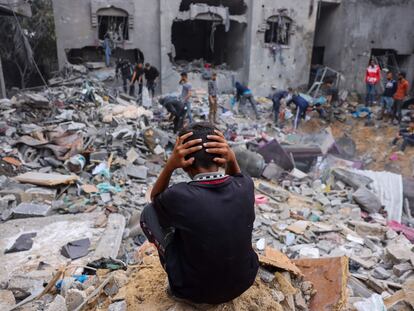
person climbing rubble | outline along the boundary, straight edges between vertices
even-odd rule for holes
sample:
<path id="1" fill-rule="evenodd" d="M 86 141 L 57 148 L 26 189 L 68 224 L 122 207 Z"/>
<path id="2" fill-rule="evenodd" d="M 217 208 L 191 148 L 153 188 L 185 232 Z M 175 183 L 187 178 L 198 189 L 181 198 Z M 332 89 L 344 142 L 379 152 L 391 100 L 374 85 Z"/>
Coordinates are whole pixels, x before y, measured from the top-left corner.
<path id="1" fill-rule="evenodd" d="M 157 81 L 159 77 L 159 73 L 158 69 L 153 66 L 149 63 L 147 63 L 146 62 L 144 71 L 146 83 L 148 90 L 151 95 L 152 98 L 154 98 L 155 94 L 155 90 L 157 85 Z"/>
<path id="2" fill-rule="evenodd" d="M 209 109 L 209 119 L 210 123 L 214 124 L 215 122 L 217 125 L 217 107 L 218 103 L 217 100 L 218 94 L 217 75 L 216 73 L 212 73 L 211 79 L 209 80 L 208 85 L 208 89 Z"/>
<path id="3" fill-rule="evenodd" d="M 137 63 L 135 66 L 133 74 L 131 81 L 130 87 L 131 87 L 130 91 L 130 95 L 133 96 L 135 95 L 135 83 L 138 82 L 138 88 L 139 86 L 138 93 L 138 97 L 140 97 L 142 93 L 143 89 L 143 83 L 144 71 L 142 63 Z"/>
<path id="4" fill-rule="evenodd" d="M 378 120 L 382 120 L 385 117 L 392 120 L 392 115 L 394 103 L 394 96 L 397 90 L 397 83 L 393 78 L 393 74 L 392 72 L 388 72 L 386 76 L 386 81 L 384 87 L 384 92 L 381 98 L 381 111 Z"/>
<path id="5" fill-rule="evenodd" d="M 288 105 L 289 107 L 292 102 L 295 104 L 296 108 L 296 113 L 295 117 L 293 121 L 293 126 L 294 130 L 297 130 L 299 126 L 300 122 L 301 119 L 305 119 L 307 110 L 310 104 L 306 99 L 297 93 L 295 93 L 290 100 L 290 101 L 287 102 L 287 107 Z"/>
<path id="6" fill-rule="evenodd" d="M 258 269 L 258 258 L 252 247 L 252 234 L 255 217 L 254 204 L 254 185 L 252 179 L 242 174 L 234 153 L 226 141 L 222 133 L 209 123 L 195 123 L 180 132 L 172 153 L 154 186 L 151 194 L 152 204 L 145 207 L 141 215 L 141 226 L 149 241 L 155 244 L 160 256 L 160 262 L 168 274 L 169 290 L 173 297 L 203 304 L 218 304 L 230 301 L 242 294 L 254 283 Z M 168 188 L 172 174 L 179 169 L 184 169 L 191 178 L 191 182 L 177 184 Z M 225 173 L 218 172 L 220 166 L 225 166 Z"/>
<path id="7" fill-rule="evenodd" d="M 404 102 L 408 95 L 409 89 L 409 83 L 406 79 L 406 73 L 401 71 L 398 75 L 398 81 L 396 93 L 394 95 L 394 99 L 393 120 L 396 125 L 397 124 L 401 123 L 402 117 L 402 109 Z"/>
<path id="8" fill-rule="evenodd" d="M 236 90 L 236 99 L 239 103 L 239 111 L 242 115 L 246 116 L 246 102 L 249 101 L 253 109 L 256 116 L 256 119 L 259 120 L 260 118 L 257 108 L 257 104 L 254 98 L 254 96 L 251 90 L 246 86 L 245 86 L 239 82 L 236 82 L 235 86 Z"/>
<path id="9" fill-rule="evenodd" d="M 367 91 L 366 98 L 366 104 L 367 106 L 371 106 L 375 103 L 376 97 L 376 88 L 377 84 L 381 81 L 381 70 L 374 59 L 371 59 L 368 67 L 367 67 L 365 79 Z"/>
<path id="10" fill-rule="evenodd" d="M 272 109 L 274 116 L 275 125 L 278 126 L 279 124 L 279 117 L 281 105 L 283 100 L 286 102 L 290 101 L 290 98 L 293 91 L 291 87 L 287 89 L 289 90 L 285 91 L 284 90 L 275 92 L 271 98 L 273 103 Z"/>
<path id="11" fill-rule="evenodd" d="M 393 141 L 391 145 L 396 146 L 399 140 L 402 139 L 403 141 L 400 148 L 401 151 L 404 152 L 407 146 L 412 145 L 413 147 L 414 143 L 414 118 L 412 118 L 411 121 L 406 128 L 401 128 L 398 133 L 396 138 Z"/>
<path id="12" fill-rule="evenodd" d="M 189 82 L 188 78 L 188 74 L 186 72 L 182 72 L 184 73 L 181 73 L 181 78 L 179 82 L 182 88 L 181 97 L 181 99 L 185 105 L 187 109 L 187 115 L 190 123 L 193 123 L 192 109 L 191 105 L 192 87 L 192 86 Z"/>
<path id="13" fill-rule="evenodd" d="M 127 59 L 118 59 L 116 66 L 115 73 L 118 80 L 119 76 L 119 72 L 121 75 L 123 83 L 123 89 L 125 93 L 128 93 L 128 81 L 131 81 L 132 75 L 132 66 L 129 60 Z M 131 92 L 131 87 L 130 90 Z"/>
<path id="14" fill-rule="evenodd" d="M 160 104 L 170 113 L 173 120 L 174 129 L 174 133 L 182 129 L 186 114 L 187 110 L 185 104 L 181 101 L 177 97 L 169 95 L 164 97 L 159 100 Z"/>

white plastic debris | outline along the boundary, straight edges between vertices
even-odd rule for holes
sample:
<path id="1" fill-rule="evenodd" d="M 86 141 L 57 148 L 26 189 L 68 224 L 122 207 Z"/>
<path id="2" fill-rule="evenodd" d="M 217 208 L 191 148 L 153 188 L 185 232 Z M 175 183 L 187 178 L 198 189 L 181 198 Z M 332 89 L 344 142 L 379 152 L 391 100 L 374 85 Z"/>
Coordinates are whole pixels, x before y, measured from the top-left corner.
<path id="1" fill-rule="evenodd" d="M 265 238 L 262 238 L 258 240 L 256 244 L 256 248 L 260 251 L 264 250 L 266 245 L 266 241 Z"/>
<path id="2" fill-rule="evenodd" d="M 361 301 L 354 303 L 354 307 L 355 307 L 357 311 L 385 311 L 387 310 L 384 304 L 383 300 L 381 296 L 377 294 L 373 294 L 370 298 L 367 298 L 362 301 Z"/>

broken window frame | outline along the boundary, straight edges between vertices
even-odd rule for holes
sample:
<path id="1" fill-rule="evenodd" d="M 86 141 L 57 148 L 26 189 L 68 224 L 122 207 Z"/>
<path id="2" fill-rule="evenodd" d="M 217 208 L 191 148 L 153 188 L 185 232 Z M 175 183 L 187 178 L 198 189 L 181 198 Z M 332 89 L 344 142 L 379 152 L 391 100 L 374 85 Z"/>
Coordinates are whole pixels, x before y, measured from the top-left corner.
<path id="1" fill-rule="evenodd" d="M 104 40 L 106 34 L 109 34 L 111 41 L 115 43 L 121 43 L 126 41 L 130 41 L 130 28 L 129 21 L 130 15 L 124 10 L 112 7 L 108 9 L 104 8 L 97 11 L 97 35 L 99 40 L 102 41 Z M 102 21 L 104 18 L 108 19 L 108 25 L 111 25 L 111 18 L 113 23 L 115 23 L 115 28 L 112 30 L 108 27 L 105 34 L 101 35 L 101 29 Z M 123 25 L 122 31 L 118 28 Z M 122 22 L 118 21 L 122 18 Z"/>
<path id="2" fill-rule="evenodd" d="M 264 44 L 275 44 L 283 46 L 289 46 L 292 33 L 293 23 L 292 19 L 286 15 L 278 14 L 279 15 L 274 15 L 267 18 L 266 23 L 266 29 L 264 33 Z M 280 24 L 285 30 L 279 30 Z M 269 31 L 270 33 L 270 39 L 269 36 Z"/>

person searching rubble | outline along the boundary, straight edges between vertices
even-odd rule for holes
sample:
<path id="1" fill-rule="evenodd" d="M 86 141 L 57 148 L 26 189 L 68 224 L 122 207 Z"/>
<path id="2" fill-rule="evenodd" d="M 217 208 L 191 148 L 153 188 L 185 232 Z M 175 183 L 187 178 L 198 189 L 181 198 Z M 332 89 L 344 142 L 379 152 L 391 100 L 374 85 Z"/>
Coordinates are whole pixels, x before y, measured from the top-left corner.
<path id="1" fill-rule="evenodd" d="M 397 90 L 397 81 L 393 79 L 393 73 L 389 70 L 386 75 L 386 80 L 384 84 L 384 91 L 381 98 L 381 110 L 379 115 L 377 119 L 381 120 L 385 119 L 386 122 L 388 118 L 391 122 L 392 120 L 392 116 L 394 101 L 394 96 Z"/>
<path id="2" fill-rule="evenodd" d="M 190 124 L 193 123 L 192 109 L 191 105 L 192 87 L 192 86 L 189 82 L 188 78 L 188 74 L 186 72 L 182 72 L 184 73 L 181 73 L 181 78 L 179 82 L 182 88 L 181 97 L 181 99 L 185 105 L 187 109 L 187 114 Z"/>
<path id="3" fill-rule="evenodd" d="M 235 83 L 236 93 L 236 99 L 239 103 L 239 112 L 244 116 L 246 116 L 246 105 L 247 101 L 249 101 L 253 109 L 256 116 L 256 119 L 259 120 L 260 118 L 257 108 L 257 104 L 254 98 L 254 96 L 252 92 L 248 87 L 238 82 Z"/>
<path id="4" fill-rule="evenodd" d="M 140 98 L 141 95 L 143 90 L 143 85 L 144 71 L 143 64 L 141 63 L 137 63 L 134 68 L 134 70 L 130 85 L 130 86 L 132 90 L 130 93 L 131 96 L 135 96 L 135 83 L 138 82 L 138 97 Z"/>
<path id="5" fill-rule="evenodd" d="M 217 73 L 213 72 L 211 78 L 208 83 L 208 89 L 209 109 L 209 114 L 208 119 L 209 117 L 209 122 L 213 124 L 218 124 L 217 117 L 218 101 L 218 92 L 217 77 Z"/>
<path id="6" fill-rule="evenodd" d="M 155 94 L 155 90 L 157 85 L 157 81 L 159 77 L 159 72 L 157 68 L 153 66 L 149 63 L 147 63 L 146 62 L 144 71 L 146 83 L 148 90 L 151 95 L 152 98 L 154 98 Z"/>
<path id="7" fill-rule="evenodd" d="M 180 99 L 175 96 L 172 96 L 168 95 L 164 97 L 162 97 L 159 101 L 159 103 L 171 114 L 171 118 L 173 121 L 173 127 L 174 133 L 182 129 L 187 111 L 187 107 L 185 105 Z"/>
<path id="8" fill-rule="evenodd" d="M 377 84 L 381 81 L 381 70 L 374 59 L 371 59 L 367 68 L 366 71 L 365 79 L 367 92 L 366 97 L 366 104 L 368 107 L 373 105 L 375 103 L 376 99 L 377 92 L 376 89 Z"/>
<path id="9" fill-rule="evenodd" d="M 406 73 L 401 71 L 398 75 L 397 91 L 394 95 L 394 99 L 393 120 L 395 125 L 400 124 L 402 119 L 402 110 L 404 103 L 408 96 L 409 88 L 409 83 L 406 79 Z"/>
<path id="10" fill-rule="evenodd" d="M 272 95 L 271 99 L 273 103 L 272 111 L 273 110 L 275 125 L 279 127 L 279 118 L 281 105 L 283 100 L 286 102 L 290 101 L 290 99 L 293 93 L 293 89 L 292 88 L 288 88 L 288 90 L 285 90 L 277 91 Z"/>
<path id="11" fill-rule="evenodd" d="M 239 296 L 253 284 L 258 270 L 258 258 L 252 247 L 252 231 L 255 218 L 254 203 L 254 185 L 251 178 L 242 174 L 233 151 L 222 134 L 211 123 L 195 123 L 182 130 L 177 138 L 175 147 L 164 168 L 154 186 L 151 194 L 152 204 L 145 207 L 141 215 L 141 226 L 149 241 L 155 244 L 160 256 L 160 262 L 168 274 L 169 292 L 173 297 L 198 304 L 219 304 L 227 302 Z M 193 180 L 168 187 L 173 172 L 182 168 Z M 219 172 L 220 167 L 225 167 L 225 172 Z"/>
<path id="12" fill-rule="evenodd" d="M 306 113 L 310 105 L 310 104 L 306 99 L 296 92 L 295 91 L 291 98 L 287 103 L 287 107 L 288 105 L 289 107 L 292 102 L 295 104 L 296 108 L 296 113 L 295 117 L 293 121 L 293 130 L 297 130 L 300 124 L 300 120 L 302 119 L 306 120 Z"/>
<path id="13" fill-rule="evenodd" d="M 402 128 L 399 131 L 396 138 L 392 141 L 392 146 L 397 146 L 398 141 L 402 138 L 403 141 L 400 147 L 400 152 L 404 152 L 407 146 L 414 146 L 414 118 L 411 118 L 411 122 L 408 125 L 408 127 Z"/>
<path id="14" fill-rule="evenodd" d="M 123 82 L 123 87 L 124 93 L 128 93 L 128 87 L 129 83 L 127 82 L 131 81 L 132 75 L 132 71 L 133 69 L 131 64 L 129 60 L 121 58 L 122 59 L 118 59 L 116 66 L 115 72 L 117 80 L 119 77 L 119 73 L 121 73 L 121 75 Z M 131 91 L 131 87 L 130 86 L 129 92 L 132 97 Z"/>

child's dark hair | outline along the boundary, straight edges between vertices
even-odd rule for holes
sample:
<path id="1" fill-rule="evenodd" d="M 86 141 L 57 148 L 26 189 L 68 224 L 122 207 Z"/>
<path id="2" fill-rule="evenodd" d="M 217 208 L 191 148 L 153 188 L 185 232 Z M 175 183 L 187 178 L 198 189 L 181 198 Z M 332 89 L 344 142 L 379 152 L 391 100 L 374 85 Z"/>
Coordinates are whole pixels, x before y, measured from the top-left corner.
<path id="1" fill-rule="evenodd" d="M 180 137 L 190 132 L 194 134 L 186 139 L 183 143 L 196 139 L 202 139 L 202 144 L 203 144 L 209 141 L 207 137 L 209 135 L 216 135 L 215 130 L 216 130 L 215 126 L 208 122 L 200 122 L 198 123 L 194 123 L 185 128 L 180 131 L 179 135 Z M 186 157 L 188 159 L 194 156 L 195 160 L 192 167 L 198 168 L 200 167 L 205 168 L 209 168 L 215 164 L 214 159 L 219 155 L 207 153 L 204 148 Z"/>

